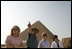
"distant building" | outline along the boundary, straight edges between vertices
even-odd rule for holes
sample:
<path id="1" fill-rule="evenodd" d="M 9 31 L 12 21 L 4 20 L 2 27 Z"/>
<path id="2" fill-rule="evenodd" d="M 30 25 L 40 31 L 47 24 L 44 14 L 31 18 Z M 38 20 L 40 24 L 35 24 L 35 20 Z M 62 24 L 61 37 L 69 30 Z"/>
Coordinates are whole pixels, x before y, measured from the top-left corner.
<path id="1" fill-rule="evenodd" d="M 65 49 L 66 48 L 71 48 L 71 37 L 67 38 L 63 38 L 62 41 Z"/>
<path id="2" fill-rule="evenodd" d="M 3 44 L 2 43 L 1 48 L 5 48 L 5 44 Z"/>

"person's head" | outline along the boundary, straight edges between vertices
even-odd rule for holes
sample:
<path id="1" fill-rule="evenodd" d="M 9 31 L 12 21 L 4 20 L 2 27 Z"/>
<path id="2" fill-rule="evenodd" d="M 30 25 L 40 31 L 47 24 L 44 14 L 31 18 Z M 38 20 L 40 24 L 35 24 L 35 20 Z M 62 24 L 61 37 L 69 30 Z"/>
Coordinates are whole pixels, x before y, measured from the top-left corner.
<path id="1" fill-rule="evenodd" d="M 17 36 L 18 37 L 20 33 L 20 28 L 19 27 L 15 25 L 15 27 L 14 25 L 12 29 L 11 30 L 11 36 Z"/>
<path id="2" fill-rule="evenodd" d="M 44 40 L 47 40 L 47 35 L 48 34 L 44 33 L 43 32 L 42 37 Z"/>
<path id="3" fill-rule="evenodd" d="M 56 35 L 54 35 L 53 40 L 57 42 L 59 41 L 58 36 Z"/>
<path id="4" fill-rule="evenodd" d="M 36 34 L 40 31 L 36 28 L 32 28 L 32 30 L 31 28 L 32 34 Z"/>

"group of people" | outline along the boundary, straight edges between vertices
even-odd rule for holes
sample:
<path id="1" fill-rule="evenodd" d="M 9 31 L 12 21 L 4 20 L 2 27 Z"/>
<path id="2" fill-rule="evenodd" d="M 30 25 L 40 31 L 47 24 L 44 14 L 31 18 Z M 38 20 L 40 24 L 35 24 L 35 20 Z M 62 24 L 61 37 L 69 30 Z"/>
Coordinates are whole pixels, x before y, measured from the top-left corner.
<path id="1" fill-rule="evenodd" d="M 51 42 L 47 41 L 47 36 L 49 36 L 45 33 L 42 34 L 42 40 L 38 42 L 36 34 L 40 31 L 36 28 L 30 28 L 32 27 L 29 21 L 28 27 L 29 31 L 28 29 L 28 34 L 27 43 L 26 41 L 27 48 L 63 48 L 63 46 L 62 42 L 60 42 L 57 35 L 54 35 L 53 41 L 54 40 L 51 44 L 49 43 Z M 7 36 L 5 43 L 6 43 L 6 48 L 25 48 L 23 42 L 23 40 L 19 37 L 20 33 L 20 28 L 18 26 L 14 26 L 11 30 L 11 35 Z"/>

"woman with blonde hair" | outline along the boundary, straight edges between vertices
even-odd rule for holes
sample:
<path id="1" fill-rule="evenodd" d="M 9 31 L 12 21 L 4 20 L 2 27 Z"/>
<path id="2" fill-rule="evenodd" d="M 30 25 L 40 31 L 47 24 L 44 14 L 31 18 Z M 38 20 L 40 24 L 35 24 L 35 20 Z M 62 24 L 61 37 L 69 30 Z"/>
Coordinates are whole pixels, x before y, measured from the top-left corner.
<path id="1" fill-rule="evenodd" d="M 15 25 L 15 27 L 14 25 L 12 29 L 11 30 L 11 35 L 7 36 L 5 43 L 6 43 L 6 48 L 23 48 L 24 47 L 23 44 L 22 39 L 20 37 L 19 39 L 20 29 L 19 27 Z"/>

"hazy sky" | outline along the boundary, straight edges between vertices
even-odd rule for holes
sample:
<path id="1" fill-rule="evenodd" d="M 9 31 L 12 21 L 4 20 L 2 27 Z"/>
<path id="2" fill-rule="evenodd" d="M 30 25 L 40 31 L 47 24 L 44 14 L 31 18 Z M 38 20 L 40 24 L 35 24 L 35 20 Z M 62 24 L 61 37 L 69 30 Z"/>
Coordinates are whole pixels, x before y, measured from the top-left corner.
<path id="1" fill-rule="evenodd" d="M 4 44 L 7 36 L 10 34 L 11 29 L 14 25 L 18 25 L 20 27 L 21 31 L 21 32 L 27 28 L 28 21 L 29 21 L 33 24 L 35 22 L 39 20 L 54 34 L 57 34 L 59 37 L 59 39 L 66 37 L 71 37 L 71 1 L 1 1 L 1 44 Z"/>

